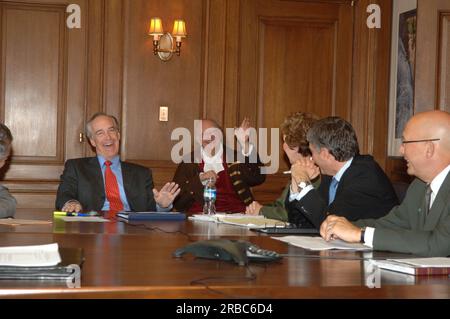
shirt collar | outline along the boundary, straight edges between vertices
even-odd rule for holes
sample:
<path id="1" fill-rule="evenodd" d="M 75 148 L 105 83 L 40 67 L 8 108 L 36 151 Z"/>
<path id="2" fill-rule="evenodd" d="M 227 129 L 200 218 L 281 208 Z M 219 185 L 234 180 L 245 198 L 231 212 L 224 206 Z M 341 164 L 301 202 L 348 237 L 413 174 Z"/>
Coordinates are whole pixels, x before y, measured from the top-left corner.
<path id="1" fill-rule="evenodd" d="M 433 193 L 433 194 L 437 194 L 439 190 L 445 179 L 450 171 L 450 165 L 448 165 L 445 169 L 440 172 L 432 181 L 430 184 L 431 189 Z"/>
<path id="2" fill-rule="evenodd" d="M 117 155 L 115 157 L 110 160 L 112 164 L 111 166 L 114 167 L 118 166 L 120 162 L 120 157 L 121 156 Z M 105 164 L 106 160 L 102 155 L 97 155 L 97 157 L 101 167 L 103 168 Z"/>
<path id="3" fill-rule="evenodd" d="M 334 176 L 334 177 L 339 183 L 342 176 L 349 167 L 351 164 L 353 160 L 353 156 L 350 160 L 348 160 Z"/>
<path id="4" fill-rule="evenodd" d="M 221 146 L 218 150 L 218 152 L 213 156 L 209 156 L 205 151 L 203 147 L 201 150 L 202 158 L 205 163 L 214 164 L 222 164 L 223 160 L 223 150 Z"/>

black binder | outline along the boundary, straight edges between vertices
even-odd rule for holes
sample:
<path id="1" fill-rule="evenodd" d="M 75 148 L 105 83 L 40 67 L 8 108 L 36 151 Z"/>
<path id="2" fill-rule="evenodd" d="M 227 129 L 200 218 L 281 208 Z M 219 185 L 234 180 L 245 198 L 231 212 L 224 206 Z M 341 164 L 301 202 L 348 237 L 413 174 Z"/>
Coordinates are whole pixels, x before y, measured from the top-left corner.
<path id="1" fill-rule="evenodd" d="M 165 220 L 163 221 L 172 220 L 185 220 L 186 218 L 186 214 L 177 212 L 121 212 L 123 213 L 118 213 L 117 216 L 126 219 L 130 221 L 141 220 L 141 221 L 150 220 Z"/>

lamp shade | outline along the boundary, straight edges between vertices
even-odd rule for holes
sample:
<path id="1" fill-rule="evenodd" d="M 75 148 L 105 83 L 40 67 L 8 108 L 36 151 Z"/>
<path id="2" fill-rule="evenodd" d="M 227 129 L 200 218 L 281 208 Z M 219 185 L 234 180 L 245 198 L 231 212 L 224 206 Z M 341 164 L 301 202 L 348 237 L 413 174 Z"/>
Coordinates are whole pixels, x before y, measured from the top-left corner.
<path id="1" fill-rule="evenodd" d="M 172 34 L 175 37 L 186 37 L 187 33 L 186 34 L 186 29 L 184 20 L 175 20 Z"/>
<path id="2" fill-rule="evenodd" d="M 156 17 L 157 18 L 152 18 L 150 22 L 149 35 L 161 35 L 163 34 L 163 30 L 162 23 L 161 19 Z"/>

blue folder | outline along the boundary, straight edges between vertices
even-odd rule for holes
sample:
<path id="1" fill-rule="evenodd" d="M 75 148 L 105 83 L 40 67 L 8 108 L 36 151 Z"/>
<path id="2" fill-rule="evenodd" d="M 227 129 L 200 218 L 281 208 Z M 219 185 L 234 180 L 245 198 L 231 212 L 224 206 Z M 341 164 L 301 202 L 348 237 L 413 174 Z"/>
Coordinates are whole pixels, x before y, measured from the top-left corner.
<path id="1" fill-rule="evenodd" d="M 118 213 L 117 216 L 131 221 L 136 220 L 185 220 L 187 216 L 183 213 L 175 212 L 121 212 L 123 213 Z"/>

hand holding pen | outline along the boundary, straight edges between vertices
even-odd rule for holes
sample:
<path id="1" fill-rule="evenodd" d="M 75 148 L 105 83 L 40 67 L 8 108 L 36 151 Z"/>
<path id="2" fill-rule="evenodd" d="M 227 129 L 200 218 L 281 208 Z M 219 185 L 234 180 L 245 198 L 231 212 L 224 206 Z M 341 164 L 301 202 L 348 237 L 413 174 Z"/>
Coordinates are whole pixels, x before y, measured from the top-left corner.
<path id="1" fill-rule="evenodd" d="M 61 211 L 66 212 L 73 212 L 77 213 L 81 212 L 82 208 L 82 207 L 81 203 L 76 200 L 70 200 L 66 202 L 62 208 Z"/>

